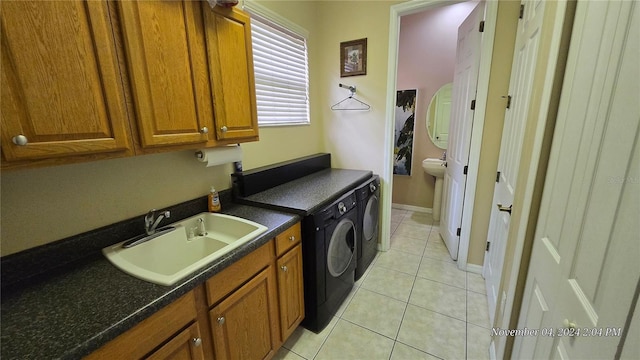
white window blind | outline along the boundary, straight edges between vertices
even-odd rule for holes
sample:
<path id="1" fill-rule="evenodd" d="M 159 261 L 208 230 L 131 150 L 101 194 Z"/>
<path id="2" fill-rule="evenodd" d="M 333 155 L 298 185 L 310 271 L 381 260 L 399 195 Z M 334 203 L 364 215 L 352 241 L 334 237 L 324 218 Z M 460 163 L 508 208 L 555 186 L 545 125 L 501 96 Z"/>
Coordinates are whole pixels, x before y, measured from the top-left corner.
<path id="1" fill-rule="evenodd" d="M 252 41 L 255 75 L 258 122 L 260 126 L 294 125 L 309 124 L 308 67 L 306 37 L 291 30 L 285 25 L 281 25 L 270 19 L 254 5 L 249 6 L 248 1 L 245 6 L 251 16 Z"/>

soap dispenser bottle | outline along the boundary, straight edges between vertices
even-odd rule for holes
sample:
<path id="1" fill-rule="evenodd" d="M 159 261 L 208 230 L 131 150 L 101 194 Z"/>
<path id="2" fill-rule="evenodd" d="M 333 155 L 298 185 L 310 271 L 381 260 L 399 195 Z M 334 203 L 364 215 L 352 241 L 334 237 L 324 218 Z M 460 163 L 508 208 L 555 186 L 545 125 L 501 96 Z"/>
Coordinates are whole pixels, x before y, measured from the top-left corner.
<path id="1" fill-rule="evenodd" d="M 218 192 L 216 190 L 212 185 L 210 192 L 208 196 L 208 208 L 209 212 L 220 212 L 221 210 L 221 205 Z"/>

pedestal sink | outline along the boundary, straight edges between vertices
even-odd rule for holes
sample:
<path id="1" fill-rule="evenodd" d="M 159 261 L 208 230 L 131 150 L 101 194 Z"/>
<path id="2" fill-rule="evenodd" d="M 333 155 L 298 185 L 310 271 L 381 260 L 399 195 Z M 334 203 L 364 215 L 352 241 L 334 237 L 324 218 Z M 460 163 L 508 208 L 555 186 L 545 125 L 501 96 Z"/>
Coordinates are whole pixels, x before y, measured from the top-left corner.
<path id="1" fill-rule="evenodd" d="M 444 174 L 446 169 L 444 165 L 444 160 L 432 158 L 428 158 L 422 161 L 422 166 L 425 172 L 430 175 L 435 177 L 435 186 L 433 204 L 433 214 L 432 214 L 434 222 L 439 222 L 440 218 L 442 195 L 442 190 Z"/>

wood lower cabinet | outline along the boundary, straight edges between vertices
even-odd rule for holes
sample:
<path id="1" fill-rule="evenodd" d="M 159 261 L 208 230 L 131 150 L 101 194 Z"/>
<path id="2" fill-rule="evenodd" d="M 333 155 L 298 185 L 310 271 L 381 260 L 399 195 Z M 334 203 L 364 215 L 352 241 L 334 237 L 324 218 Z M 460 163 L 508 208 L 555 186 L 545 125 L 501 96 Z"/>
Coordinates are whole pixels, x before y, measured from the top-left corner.
<path id="1" fill-rule="evenodd" d="M 203 359 L 203 339 L 200 335 L 200 327 L 197 317 L 197 304 L 195 291 L 191 291 L 125 333 L 119 336 L 85 358 L 86 360 L 139 359 L 150 357 L 154 359 Z M 184 357 L 187 353 L 190 357 Z"/>
<path id="2" fill-rule="evenodd" d="M 282 340 L 285 341 L 302 321 L 304 317 L 304 300 L 303 277 L 302 258 L 301 235 L 301 224 L 297 223 L 275 237 L 276 245 L 278 288 L 280 313 L 280 323 Z"/>
<path id="3" fill-rule="evenodd" d="M 304 316 L 302 262 L 300 227 L 298 223 L 229 266 L 177 300 L 88 356 L 87 360 L 106 359 L 214 359 L 218 360 L 237 359 L 258 360 L 272 358 L 302 320 Z M 275 246 L 279 240 L 282 246 Z"/>
<path id="4" fill-rule="evenodd" d="M 302 248 L 299 242 L 297 245 L 277 260 L 277 270 L 279 301 L 281 334 L 283 342 L 289 337 L 302 321 L 304 317 L 304 299 L 302 259 Z"/>
<path id="5" fill-rule="evenodd" d="M 109 19 L 107 2 L 89 1 L 2 1 L 0 5 L 1 33 L 1 101 L 1 113 L 2 153 L 5 160 L 12 161 L 54 158 L 83 154 L 115 153 L 132 155 L 132 145 L 120 70 L 116 54 L 116 43 Z"/>
<path id="6" fill-rule="evenodd" d="M 176 335 L 168 342 L 159 349 L 146 358 L 150 360 L 205 360 L 202 343 L 202 339 L 198 322 L 195 322 L 186 329 Z"/>
<path id="7" fill-rule="evenodd" d="M 280 341 L 278 332 L 276 279 L 271 265 L 255 275 L 252 279 L 213 308 L 210 312 L 210 320 L 214 343 L 215 355 L 217 360 L 234 359 L 267 359 L 272 357 L 278 349 Z"/>

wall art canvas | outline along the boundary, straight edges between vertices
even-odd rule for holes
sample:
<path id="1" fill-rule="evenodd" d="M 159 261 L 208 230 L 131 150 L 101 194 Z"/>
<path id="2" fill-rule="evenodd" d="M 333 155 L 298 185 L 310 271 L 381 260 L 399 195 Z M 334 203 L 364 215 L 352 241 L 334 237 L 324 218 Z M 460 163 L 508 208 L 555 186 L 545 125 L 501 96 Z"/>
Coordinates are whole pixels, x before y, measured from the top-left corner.
<path id="1" fill-rule="evenodd" d="M 394 149 L 394 162 L 393 173 L 396 175 L 411 175 L 411 171 L 414 133 L 415 113 L 415 109 L 417 90 L 414 89 L 410 90 L 397 90 L 395 114 Z"/>

